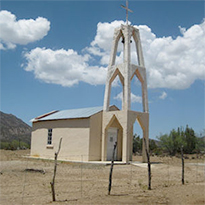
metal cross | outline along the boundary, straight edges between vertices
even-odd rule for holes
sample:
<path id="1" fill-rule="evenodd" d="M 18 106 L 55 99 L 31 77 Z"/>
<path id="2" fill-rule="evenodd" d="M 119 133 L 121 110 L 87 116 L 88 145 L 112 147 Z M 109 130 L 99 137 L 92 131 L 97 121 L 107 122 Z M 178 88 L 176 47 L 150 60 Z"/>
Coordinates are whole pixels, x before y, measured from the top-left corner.
<path id="1" fill-rule="evenodd" d="M 125 9 L 126 9 L 126 23 L 128 26 L 128 10 L 130 12 L 134 12 L 128 8 L 128 0 L 126 0 L 126 7 L 122 5 L 120 6 Z"/>

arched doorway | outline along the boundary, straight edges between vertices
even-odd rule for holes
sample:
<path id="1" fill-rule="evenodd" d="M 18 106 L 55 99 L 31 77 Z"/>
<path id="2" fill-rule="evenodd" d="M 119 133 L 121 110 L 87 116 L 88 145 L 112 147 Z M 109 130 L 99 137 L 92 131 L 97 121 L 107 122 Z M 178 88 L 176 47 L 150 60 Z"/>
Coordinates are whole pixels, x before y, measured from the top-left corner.
<path id="1" fill-rule="evenodd" d="M 112 155 L 115 142 L 117 142 L 117 146 L 116 148 L 114 160 L 121 161 L 122 159 L 122 141 L 123 129 L 118 120 L 116 116 L 114 114 L 106 127 L 105 132 L 104 150 L 105 158 L 106 161 L 110 161 L 112 159 Z"/>

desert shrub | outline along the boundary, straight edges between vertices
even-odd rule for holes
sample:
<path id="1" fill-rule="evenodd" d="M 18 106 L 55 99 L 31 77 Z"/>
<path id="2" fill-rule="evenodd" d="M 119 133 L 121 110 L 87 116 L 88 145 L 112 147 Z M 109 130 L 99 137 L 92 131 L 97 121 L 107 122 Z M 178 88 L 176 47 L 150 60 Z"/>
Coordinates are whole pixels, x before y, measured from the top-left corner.
<path id="1" fill-rule="evenodd" d="M 183 129 L 183 127 L 178 127 L 178 129 L 176 131 L 175 129 L 171 130 L 169 134 L 165 134 L 160 136 L 161 137 L 157 137 L 164 152 L 167 152 L 170 153 L 168 154 L 173 156 L 181 152 L 181 147 L 183 146 L 184 153 L 187 154 L 200 153 L 204 148 L 205 143 L 202 137 L 201 138 L 197 137 L 193 129 L 188 127 L 188 125 L 187 124 L 186 129 Z"/>
<path id="2" fill-rule="evenodd" d="M 25 149 L 29 149 L 30 147 L 31 146 L 27 143 L 22 141 L 14 140 L 10 141 L 12 142 L 5 141 L 1 141 L 0 144 L 0 149 L 10 150 Z"/>

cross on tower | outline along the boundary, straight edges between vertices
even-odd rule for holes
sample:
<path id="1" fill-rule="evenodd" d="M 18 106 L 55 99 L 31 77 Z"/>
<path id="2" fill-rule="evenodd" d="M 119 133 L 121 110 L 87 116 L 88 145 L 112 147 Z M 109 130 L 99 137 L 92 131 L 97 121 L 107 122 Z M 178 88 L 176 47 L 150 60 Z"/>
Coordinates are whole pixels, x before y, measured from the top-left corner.
<path id="1" fill-rule="evenodd" d="M 128 0 L 126 0 L 126 7 L 123 5 L 120 6 L 125 9 L 126 9 L 126 23 L 128 26 L 128 10 L 130 12 L 134 12 L 128 8 Z"/>

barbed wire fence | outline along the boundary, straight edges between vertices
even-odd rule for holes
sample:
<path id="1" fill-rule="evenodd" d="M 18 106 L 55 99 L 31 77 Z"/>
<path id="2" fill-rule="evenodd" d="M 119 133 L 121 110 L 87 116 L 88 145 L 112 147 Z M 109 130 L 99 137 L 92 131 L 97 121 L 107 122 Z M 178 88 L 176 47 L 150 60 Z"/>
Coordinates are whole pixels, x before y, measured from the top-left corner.
<path id="1" fill-rule="evenodd" d="M 4 157 L 0 162 L 0 204 L 13 204 L 18 205 L 41 204 L 45 204 L 52 201 L 51 187 L 50 184 L 53 174 L 54 160 L 38 159 L 33 159 L 26 157 L 20 157 L 14 153 L 12 155 L 5 152 Z M 56 197 L 57 201 L 76 201 L 85 197 L 94 197 L 97 195 L 107 195 L 109 179 L 109 174 L 110 166 L 98 163 L 94 164 L 90 163 L 85 163 L 86 156 L 78 156 L 81 159 L 79 163 L 58 160 L 58 170 L 56 174 Z M 140 163 L 134 162 L 129 165 L 118 165 L 114 166 L 113 175 L 112 195 L 128 195 L 138 193 L 147 190 L 148 186 L 147 181 L 147 165 Z M 169 157 L 151 157 L 152 169 L 152 188 L 156 189 L 166 187 L 180 185 L 181 183 L 181 164 L 180 159 Z M 204 159 L 185 159 L 185 184 L 194 183 L 205 182 L 204 176 L 205 170 Z M 30 169 L 31 170 L 43 170 L 46 172 L 25 171 Z M 66 159 L 71 158 L 67 156 L 60 156 Z"/>

